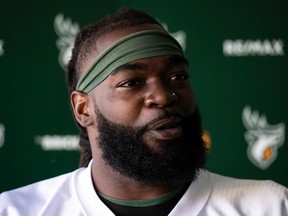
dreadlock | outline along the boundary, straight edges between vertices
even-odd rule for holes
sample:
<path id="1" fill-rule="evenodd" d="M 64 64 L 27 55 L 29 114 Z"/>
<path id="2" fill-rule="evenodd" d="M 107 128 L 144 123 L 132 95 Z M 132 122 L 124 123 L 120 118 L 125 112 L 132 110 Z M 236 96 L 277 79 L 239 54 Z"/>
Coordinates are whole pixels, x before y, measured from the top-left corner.
<path id="1" fill-rule="evenodd" d="M 94 24 L 87 25 L 86 27 L 83 27 L 77 35 L 74 43 L 74 47 L 72 51 L 72 56 L 66 68 L 66 79 L 68 90 L 70 95 L 76 88 L 77 83 L 81 74 L 85 71 L 82 71 L 88 57 L 94 56 L 96 44 L 98 38 L 113 31 L 130 27 L 143 24 L 156 24 L 161 25 L 158 21 L 149 15 L 140 11 L 132 9 L 126 8 L 122 8 L 115 12 L 114 14 L 108 15 L 100 20 Z M 74 119 L 80 131 L 80 140 L 79 144 L 81 148 L 80 167 L 86 167 L 92 158 L 91 147 L 90 145 L 86 128 L 80 125 L 75 118 L 74 113 L 73 115 Z"/>

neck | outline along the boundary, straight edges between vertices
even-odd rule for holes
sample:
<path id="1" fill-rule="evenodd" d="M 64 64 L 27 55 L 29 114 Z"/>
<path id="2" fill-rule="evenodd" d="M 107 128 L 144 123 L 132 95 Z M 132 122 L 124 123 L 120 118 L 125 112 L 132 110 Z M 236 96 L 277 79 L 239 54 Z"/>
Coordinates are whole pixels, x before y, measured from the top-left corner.
<path id="1" fill-rule="evenodd" d="M 92 177 L 95 189 L 97 192 L 116 199 L 127 200 L 139 200 L 150 199 L 155 197 L 160 196 L 169 192 L 180 186 L 179 184 L 168 184 L 158 185 L 145 184 L 141 182 L 135 181 L 132 179 L 122 175 L 118 172 L 115 171 L 103 161 L 101 157 L 94 157 L 92 165 Z"/>

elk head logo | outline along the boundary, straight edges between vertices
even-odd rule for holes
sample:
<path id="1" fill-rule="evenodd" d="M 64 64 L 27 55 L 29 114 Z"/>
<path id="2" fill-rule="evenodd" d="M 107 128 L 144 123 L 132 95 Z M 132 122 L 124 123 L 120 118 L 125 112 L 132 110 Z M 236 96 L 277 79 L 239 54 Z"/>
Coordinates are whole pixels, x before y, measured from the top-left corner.
<path id="1" fill-rule="evenodd" d="M 278 148 L 282 146 L 285 140 L 285 123 L 280 123 L 276 125 L 269 125 L 265 115 L 259 115 L 258 111 L 253 112 L 249 106 L 246 106 L 243 111 L 242 115 L 242 119 L 243 123 L 247 130 L 244 136 L 248 144 L 247 153 L 250 160 L 254 165 L 262 169 L 266 169 L 276 160 L 278 153 Z"/>
<path id="2" fill-rule="evenodd" d="M 65 68 L 66 63 L 67 64 L 71 57 L 72 51 L 72 49 L 74 45 L 74 41 L 79 30 L 79 25 L 76 23 L 72 23 L 71 19 L 69 18 L 64 19 L 64 18 L 63 14 L 59 13 L 55 18 L 54 23 L 54 27 L 55 31 L 59 38 L 57 39 L 56 44 L 56 45 L 60 51 L 58 59 L 59 63 L 62 68 Z"/>

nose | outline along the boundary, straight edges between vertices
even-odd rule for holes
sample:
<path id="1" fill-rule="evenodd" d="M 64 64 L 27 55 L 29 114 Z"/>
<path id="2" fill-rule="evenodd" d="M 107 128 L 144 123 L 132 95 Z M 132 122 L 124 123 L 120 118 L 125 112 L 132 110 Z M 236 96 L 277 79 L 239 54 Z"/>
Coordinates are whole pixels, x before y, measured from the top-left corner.
<path id="1" fill-rule="evenodd" d="M 160 107 L 158 108 L 170 106 L 174 104 L 178 99 L 178 97 L 176 93 L 171 89 L 163 84 L 159 82 L 156 85 L 156 83 L 148 89 L 146 93 L 145 102 L 144 102 L 146 107 Z"/>

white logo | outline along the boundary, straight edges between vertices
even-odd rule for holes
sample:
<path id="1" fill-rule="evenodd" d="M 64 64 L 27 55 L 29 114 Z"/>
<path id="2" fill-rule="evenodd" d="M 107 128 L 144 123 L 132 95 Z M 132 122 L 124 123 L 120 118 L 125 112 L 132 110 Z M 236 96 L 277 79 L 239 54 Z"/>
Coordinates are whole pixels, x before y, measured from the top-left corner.
<path id="1" fill-rule="evenodd" d="M 2 124 L 0 124 L 0 148 L 4 145 L 5 137 L 5 126 Z"/>
<path id="2" fill-rule="evenodd" d="M 35 138 L 35 142 L 40 145 L 44 151 L 58 151 L 65 150 L 69 151 L 78 150 L 79 148 L 79 136 L 75 135 L 45 135 L 43 136 L 36 136 Z"/>
<path id="3" fill-rule="evenodd" d="M 176 32 L 172 33 L 168 31 L 168 27 L 166 23 L 161 23 L 165 30 L 172 36 L 176 39 L 183 49 L 185 52 L 186 48 L 186 32 L 182 30 L 180 30 Z"/>
<path id="4" fill-rule="evenodd" d="M 275 39 L 269 40 L 268 39 L 262 40 L 243 40 L 237 39 L 239 40 L 225 40 L 223 43 L 223 54 L 226 56 L 234 56 L 238 57 L 249 56 L 284 56 L 284 44 L 283 40 L 279 39 Z"/>
<path id="5" fill-rule="evenodd" d="M 265 115 L 259 116 L 258 111 L 252 112 L 250 107 L 246 106 L 243 111 L 242 115 L 242 119 L 243 123 L 247 130 L 244 136 L 248 144 L 247 153 L 250 160 L 254 165 L 262 169 L 266 169 L 276 160 L 278 152 L 278 148 L 279 148 L 284 144 L 285 138 L 285 124 L 281 123 L 273 126 L 268 124 L 267 120 Z"/>
<path id="6" fill-rule="evenodd" d="M 54 27 L 55 31 L 59 38 L 57 39 L 56 44 L 56 45 L 60 51 L 58 59 L 59 63 L 62 68 L 66 67 L 65 66 L 69 61 L 71 57 L 72 51 L 74 45 L 74 41 L 79 30 L 79 25 L 76 23 L 72 23 L 71 19 L 69 18 L 64 19 L 64 18 L 63 14 L 59 13 L 55 18 L 54 23 Z"/>
<path id="7" fill-rule="evenodd" d="M 4 51 L 3 47 L 4 45 L 4 41 L 2 40 L 0 40 L 0 56 L 4 55 Z"/>

